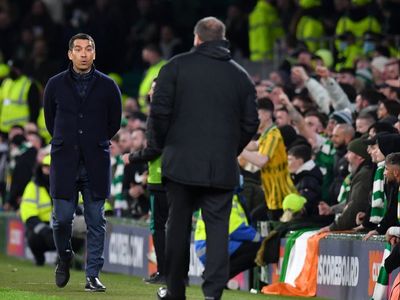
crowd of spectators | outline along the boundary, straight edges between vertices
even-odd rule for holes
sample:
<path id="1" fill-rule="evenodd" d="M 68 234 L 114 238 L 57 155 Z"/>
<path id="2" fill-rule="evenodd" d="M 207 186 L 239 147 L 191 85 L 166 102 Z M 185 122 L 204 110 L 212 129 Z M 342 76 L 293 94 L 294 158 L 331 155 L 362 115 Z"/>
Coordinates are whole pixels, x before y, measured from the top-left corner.
<path id="1" fill-rule="evenodd" d="M 194 14 L 196 5 L 192 4 L 185 18 L 193 17 L 188 23 L 195 22 L 197 15 L 213 9 L 224 17 L 232 50 L 236 57 L 252 59 L 252 19 L 265 4 L 276 13 L 278 24 L 285 34 L 278 40 L 286 46 L 285 59 L 281 60 L 279 68 L 274 70 L 264 79 L 253 73 L 259 100 L 267 98 L 273 102 L 273 119 L 280 129 L 284 137 L 296 135 L 313 148 L 312 157 L 319 161 L 332 160 L 334 165 L 324 166 L 325 162 L 317 164 L 323 173 L 323 186 L 320 199 L 330 204 L 335 204 L 343 181 L 347 175 L 346 147 L 353 138 L 367 133 L 369 128 L 384 123 L 394 125 L 400 112 L 399 95 L 399 50 L 392 42 L 400 27 L 395 24 L 398 1 L 270 1 L 228 1 L 223 5 L 215 5 L 210 8 L 198 4 L 201 9 Z M 113 167 L 115 174 L 112 185 L 113 197 L 111 201 L 118 215 L 145 216 L 148 212 L 148 200 L 146 196 L 146 165 L 123 166 L 120 154 L 139 150 L 146 146 L 145 130 L 148 105 L 146 94 L 152 81 L 164 63 L 172 56 L 190 48 L 191 33 L 184 30 L 192 26 L 173 17 L 183 13 L 183 4 L 179 2 L 144 0 L 132 1 L 49 1 L 10 1 L 2 0 L 0 4 L 1 57 L 4 63 L 10 60 L 24 74 L 36 80 L 31 89 L 36 86 L 40 92 L 50 76 L 66 67 L 68 60 L 64 58 L 67 41 L 73 33 L 84 31 L 93 35 L 96 42 L 96 65 L 103 71 L 110 73 L 122 89 L 124 108 L 124 121 L 122 129 L 112 142 Z M 344 17 L 373 18 L 380 21 L 381 26 L 375 35 L 374 46 L 354 60 L 351 65 L 338 69 L 340 62 L 340 47 L 333 49 L 328 56 L 312 50 L 308 40 L 296 37 L 296 21 L 310 11 L 319 11 L 325 37 L 334 36 L 339 22 Z M 50 138 L 42 134 L 43 128 L 34 125 L 39 113 L 40 105 L 37 99 L 29 102 L 30 111 L 36 111 L 25 126 L 16 126 L 3 133 L 3 202 L 6 208 L 18 208 L 18 197 L 23 191 L 24 184 L 32 174 L 31 170 L 34 165 L 32 154 L 27 167 L 23 167 L 24 179 L 19 179 L 18 165 L 13 162 L 13 157 L 26 156 L 31 152 L 40 153 Z M 126 94 L 119 74 L 137 68 L 141 70 L 148 67 L 136 95 Z M 285 140 L 286 150 L 300 143 L 291 144 Z M 260 199 L 248 199 L 249 203 L 260 203 Z M 373 29 L 364 28 L 366 34 Z M 8 78 L 5 71 L 2 78 Z"/>

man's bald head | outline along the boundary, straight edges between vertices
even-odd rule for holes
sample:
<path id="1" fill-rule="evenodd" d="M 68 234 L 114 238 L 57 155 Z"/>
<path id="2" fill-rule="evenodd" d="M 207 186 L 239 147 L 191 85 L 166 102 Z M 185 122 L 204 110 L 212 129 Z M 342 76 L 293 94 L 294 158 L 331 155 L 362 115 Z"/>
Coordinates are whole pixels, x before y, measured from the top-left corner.
<path id="1" fill-rule="evenodd" d="M 347 124 L 337 124 L 334 128 L 332 134 L 331 140 L 335 148 L 339 148 L 339 147 L 347 145 L 352 139 L 354 137 L 355 131 L 353 127 L 351 125 Z"/>
<path id="2" fill-rule="evenodd" d="M 222 22 L 218 19 L 214 17 L 206 17 L 198 21 L 194 28 L 194 33 L 200 40 L 202 42 L 212 41 L 217 40 L 221 40 L 225 39 L 225 26 L 223 22 Z"/>

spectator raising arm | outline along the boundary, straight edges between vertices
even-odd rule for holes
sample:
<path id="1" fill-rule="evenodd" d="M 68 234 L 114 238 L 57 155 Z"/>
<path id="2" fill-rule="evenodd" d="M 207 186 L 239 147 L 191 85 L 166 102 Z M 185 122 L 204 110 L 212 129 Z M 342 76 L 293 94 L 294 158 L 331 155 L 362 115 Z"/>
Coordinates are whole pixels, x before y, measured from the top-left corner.
<path id="1" fill-rule="evenodd" d="M 310 77 L 309 76 L 303 67 L 298 66 L 292 68 L 292 72 L 301 78 L 311 97 L 315 102 L 317 104 L 319 111 L 329 115 L 330 111 L 330 98 L 328 93 L 326 89 L 316 80 Z"/>
<path id="2" fill-rule="evenodd" d="M 303 116 L 300 114 L 290 101 L 287 95 L 282 91 L 282 92 L 279 97 L 283 106 L 286 108 L 292 121 L 298 130 L 299 134 L 305 137 L 312 147 L 314 149 L 318 148 L 318 135 L 309 128 L 308 127 Z"/>
<path id="3" fill-rule="evenodd" d="M 319 65 L 316 69 L 317 74 L 321 77 L 321 82 L 322 86 L 326 89 L 330 97 L 332 105 L 335 111 L 346 109 L 352 110 L 352 107 L 348 97 L 340 86 L 334 78 L 332 77 L 328 68 L 320 66 Z"/>

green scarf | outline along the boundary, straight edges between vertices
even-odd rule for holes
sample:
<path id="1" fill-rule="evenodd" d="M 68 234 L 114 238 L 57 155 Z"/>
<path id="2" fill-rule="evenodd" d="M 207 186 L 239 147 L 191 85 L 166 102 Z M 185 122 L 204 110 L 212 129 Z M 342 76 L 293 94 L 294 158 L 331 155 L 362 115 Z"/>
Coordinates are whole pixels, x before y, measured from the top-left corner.
<path id="1" fill-rule="evenodd" d="M 370 222 L 375 224 L 379 224 L 386 212 L 387 206 L 387 201 L 386 196 L 384 192 L 384 177 L 385 161 L 378 163 L 377 168 L 374 175 L 373 189 L 372 194 L 371 209 Z"/>
<path id="2" fill-rule="evenodd" d="M 322 145 L 320 149 L 316 154 L 315 163 L 320 169 L 323 175 L 322 192 L 322 198 L 325 202 L 329 200 L 329 188 L 333 180 L 333 172 L 334 158 L 336 151 L 332 143 L 328 138 Z"/>
<path id="3" fill-rule="evenodd" d="M 128 205 L 126 200 L 124 199 L 122 191 L 123 183 L 124 167 L 124 163 L 121 155 L 117 155 L 116 157 L 112 157 L 112 167 L 115 171 L 114 172 L 112 181 L 111 186 L 111 198 L 114 199 L 114 209 L 118 210 L 119 209 L 128 209 Z"/>
<path id="4" fill-rule="evenodd" d="M 351 178 L 352 180 L 351 174 L 350 174 L 346 176 L 342 183 L 339 194 L 337 199 L 338 203 L 340 203 L 344 201 L 347 201 L 348 195 L 350 191 L 351 185 Z"/>
<path id="5" fill-rule="evenodd" d="M 382 300 L 387 299 L 387 289 L 389 280 L 389 276 L 384 266 L 385 259 L 390 255 L 391 251 L 391 244 L 387 242 L 385 244 L 385 248 L 383 256 L 381 265 L 379 270 L 379 274 L 376 282 L 374 288 L 373 294 L 371 300 Z"/>

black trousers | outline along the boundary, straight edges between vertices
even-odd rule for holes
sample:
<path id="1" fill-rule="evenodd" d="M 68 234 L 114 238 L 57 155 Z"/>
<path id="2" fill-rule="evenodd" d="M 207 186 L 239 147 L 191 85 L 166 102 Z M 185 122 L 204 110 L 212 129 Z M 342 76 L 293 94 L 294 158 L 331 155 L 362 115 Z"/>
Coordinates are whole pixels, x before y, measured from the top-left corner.
<path id="1" fill-rule="evenodd" d="M 261 242 L 244 241 L 238 249 L 231 255 L 230 260 L 229 278 L 231 279 L 240 273 L 251 268 L 255 267 L 256 265 L 254 261 L 257 253 L 261 245 Z"/>
<path id="2" fill-rule="evenodd" d="M 255 208 L 251 211 L 251 218 L 254 224 L 258 221 L 268 221 L 266 220 L 273 221 L 279 221 L 279 220 L 283 213 L 283 210 L 281 209 L 272 210 L 267 208 L 265 201 L 264 202 L 260 204 Z"/>
<path id="3" fill-rule="evenodd" d="M 216 299 L 220 299 L 224 288 L 228 280 L 229 272 L 229 254 L 228 252 L 229 220 L 232 203 L 233 191 L 220 189 L 185 185 L 171 181 L 167 181 L 165 185 L 169 206 L 169 214 L 167 223 L 166 240 L 166 277 L 168 292 L 168 296 L 173 299 L 185 299 L 185 284 L 184 279 L 187 274 L 187 266 L 185 263 L 188 249 L 188 241 L 190 237 L 192 226 L 192 214 L 196 209 L 201 208 L 202 212 L 202 217 L 205 223 L 206 229 L 207 257 L 204 274 L 204 281 L 202 285 L 202 289 L 205 297 L 212 297 Z"/>
<path id="4" fill-rule="evenodd" d="M 38 265 L 44 265 L 45 261 L 45 252 L 50 251 L 56 250 L 53 237 L 53 232 L 49 227 L 49 230 L 43 231 L 39 234 L 36 234 L 34 231 L 27 228 L 26 234 L 27 238 L 27 242 L 29 247 L 30 248 L 35 259 L 35 263 Z"/>
<path id="5" fill-rule="evenodd" d="M 150 208 L 151 212 L 150 229 L 152 234 L 154 247 L 156 255 L 157 263 L 157 270 L 161 275 L 165 275 L 165 234 L 166 224 L 168 217 L 168 205 L 166 191 L 149 189 L 150 199 Z"/>

